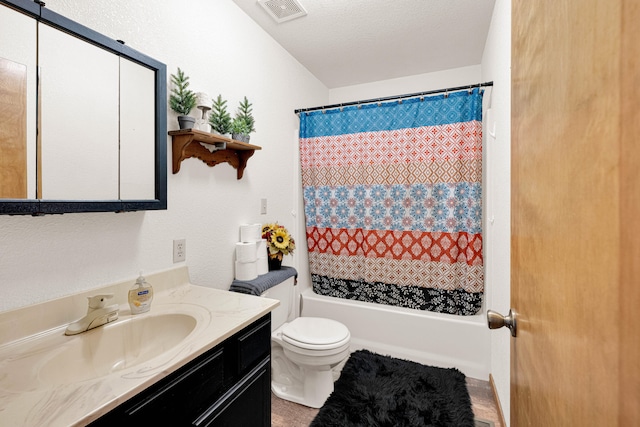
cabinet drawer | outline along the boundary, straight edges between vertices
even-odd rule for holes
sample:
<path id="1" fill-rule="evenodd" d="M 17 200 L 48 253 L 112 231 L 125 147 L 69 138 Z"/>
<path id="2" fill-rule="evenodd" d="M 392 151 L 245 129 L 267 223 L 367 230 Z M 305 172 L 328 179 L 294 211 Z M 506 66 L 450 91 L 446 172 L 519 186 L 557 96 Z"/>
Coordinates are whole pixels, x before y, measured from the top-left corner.
<path id="1" fill-rule="evenodd" d="M 196 360 L 194 364 L 188 366 L 168 383 L 162 386 L 143 400 L 137 403 L 124 412 L 132 420 L 138 420 L 161 419 L 174 422 L 181 420 L 188 415 L 208 406 L 221 392 L 224 384 L 224 364 L 223 349 L 220 349 L 200 360 Z"/>
<path id="2" fill-rule="evenodd" d="M 237 343 L 238 365 L 239 372 L 243 372 L 270 353 L 271 337 L 271 331 L 270 314 L 266 318 L 257 325 L 237 338 Z"/>

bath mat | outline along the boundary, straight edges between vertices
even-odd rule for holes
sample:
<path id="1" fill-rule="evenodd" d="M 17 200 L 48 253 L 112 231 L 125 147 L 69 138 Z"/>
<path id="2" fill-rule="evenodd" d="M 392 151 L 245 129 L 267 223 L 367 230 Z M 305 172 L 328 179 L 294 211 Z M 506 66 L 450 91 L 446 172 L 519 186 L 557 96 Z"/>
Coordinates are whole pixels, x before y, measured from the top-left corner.
<path id="1" fill-rule="evenodd" d="M 444 427 L 474 427 L 474 417 L 464 375 L 456 369 L 447 369 L 423 365 L 413 362 L 381 355 L 365 350 L 360 350 L 351 354 L 335 384 L 334 390 L 312 422 L 310 427 L 348 426 L 377 427 L 423 426 Z"/>

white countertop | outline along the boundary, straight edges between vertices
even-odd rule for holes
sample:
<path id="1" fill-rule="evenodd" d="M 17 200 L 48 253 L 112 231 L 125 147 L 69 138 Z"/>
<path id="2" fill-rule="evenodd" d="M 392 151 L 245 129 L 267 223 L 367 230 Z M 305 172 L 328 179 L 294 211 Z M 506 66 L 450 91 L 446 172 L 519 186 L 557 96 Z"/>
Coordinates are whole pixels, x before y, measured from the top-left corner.
<path id="1" fill-rule="evenodd" d="M 57 300 L 7 312 L 0 313 L 0 426 L 55 426 L 86 425 L 215 346 L 275 308 L 280 303 L 275 300 L 192 285 L 188 283 L 188 273 L 185 267 L 146 277 L 154 287 L 155 296 L 150 312 L 132 316 L 126 303 L 126 294 L 133 280 Z M 144 362 L 100 377 L 66 383 L 43 379 L 39 373 L 42 366 L 75 340 L 82 340 L 84 335 L 121 322 L 134 321 L 144 316 L 154 316 L 172 313 L 184 313 L 197 319 L 196 326 L 186 338 L 172 348 Z M 69 315 L 55 312 L 74 306 L 72 322 L 86 313 L 86 296 L 98 292 L 113 292 L 117 297 L 114 302 L 120 304 L 120 317 L 115 322 L 75 336 L 64 336 Z"/>

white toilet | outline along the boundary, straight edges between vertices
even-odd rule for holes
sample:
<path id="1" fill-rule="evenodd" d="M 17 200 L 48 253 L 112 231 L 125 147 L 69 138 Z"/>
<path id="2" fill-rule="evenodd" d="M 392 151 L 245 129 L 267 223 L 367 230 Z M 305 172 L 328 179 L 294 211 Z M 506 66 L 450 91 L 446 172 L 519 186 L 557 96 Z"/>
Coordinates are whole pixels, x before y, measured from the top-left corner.
<path id="1" fill-rule="evenodd" d="M 290 278 L 267 290 L 262 296 L 279 300 L 280 304 L 272 313 L 272 333 L 271 337 L 272 355 L 272 377 L 271 388 L 275 395 L 283 399 L 319 409 L 333 390 L 333 382 L 338 373 L 334 373 L 334 368 L 346 360 L 350 353 L 350 333 L 347 327 L 341 323 L 330 319 L 311 317 L 296 317 L 294 278 Z"/>

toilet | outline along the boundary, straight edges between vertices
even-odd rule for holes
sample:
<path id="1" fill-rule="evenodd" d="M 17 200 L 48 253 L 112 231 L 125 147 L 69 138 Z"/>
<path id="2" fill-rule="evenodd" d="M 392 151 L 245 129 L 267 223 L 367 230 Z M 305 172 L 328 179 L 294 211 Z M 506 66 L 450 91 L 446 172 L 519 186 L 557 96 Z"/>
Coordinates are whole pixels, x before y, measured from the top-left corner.
<path id="1" fill-rule="evenodd" d="M 314 408 L 320 408 L 333 390 L 333 383 L 339 374 L 337 370 L 348 357 L 350 353 L 350 333 L 347 327 L 341 323 L 331 319 L 312 317 L 297 317 L 294 278 L 289 278 L 281 283 L 265 291 L 262 296 L 279 300 L 280 304 L 272 313 L 272 332 L 271 336 L 272 358 L 272 376 L 271 387 L 274 394 L 283 399 Z"/>

